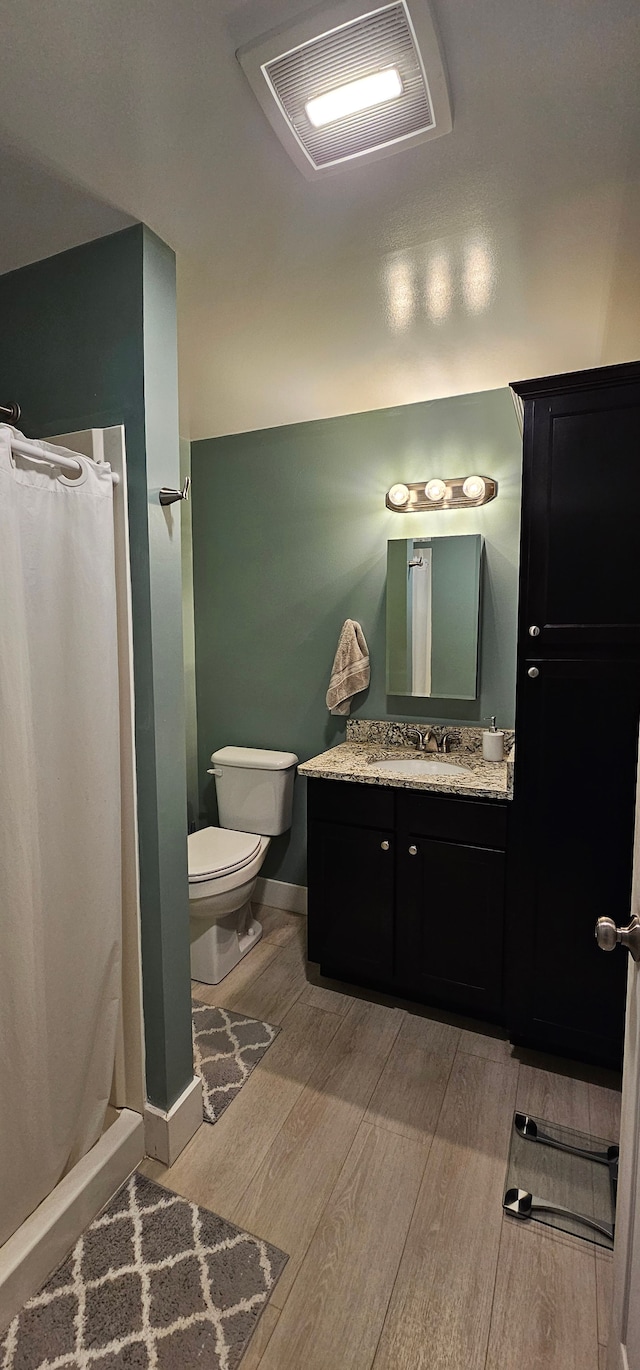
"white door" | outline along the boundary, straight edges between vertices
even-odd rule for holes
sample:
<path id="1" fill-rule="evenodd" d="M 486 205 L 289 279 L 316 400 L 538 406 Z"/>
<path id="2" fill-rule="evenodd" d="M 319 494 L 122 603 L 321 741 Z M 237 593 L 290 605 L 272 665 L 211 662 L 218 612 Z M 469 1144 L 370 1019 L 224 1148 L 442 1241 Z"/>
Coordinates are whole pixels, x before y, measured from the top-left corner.
<path id="1" fill-rule="evenodd" d="M 629 955 L 628 993 L 623 1076 L 622 1108 L 620 1146 L 621 1164 L 618 1194 L 614 1268 L 613 1312 L 607 1364 L 607 1370 L 640 1370 L 640 960 L 636 961 Z M 637 793 L 633 883 L 631 915 L 640 919 L 640 773 Z M 640 921 L 638 929 L 630 932 L 634 953 L 640 957 Z M 599 941 L 601 945 L 614 933 L 612 927 L 599 929 Z M 629 954 L 618 948 L 614 954 Z"/>

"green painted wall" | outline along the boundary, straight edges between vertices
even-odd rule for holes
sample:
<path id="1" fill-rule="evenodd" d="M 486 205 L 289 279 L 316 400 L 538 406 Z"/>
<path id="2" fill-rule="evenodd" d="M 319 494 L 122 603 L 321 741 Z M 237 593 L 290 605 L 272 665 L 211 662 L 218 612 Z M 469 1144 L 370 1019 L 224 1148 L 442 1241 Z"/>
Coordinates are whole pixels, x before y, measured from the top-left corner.
<path id="1" fill-rule="evenodd" d="M 156 498 L 161 484 L 177 485 L 179 477 L 176 362 L 175 271 L 174 254 L 141 224 L 0 277 L 0 387 L 3 398 L 22 404 L 22 429 L 30 436 L 44 436 L 96 426 L 126 425 L 133 604 L 143 972 L 148 1096 L 153 1103 L 165 1109 L 177 1098 L 192 1078 L 187 878 L 185 842 L 186 820 L 180 545 L 179 522 L 166 517 Z"/>
<path id="2" fill-rule="evenodd" d="M 193 1077 L 187 854 L 186 778 L 180 505 L 161 507 L 157 493 L 162 486 L 180 486 L 178 415 L 177 338 L 175 254 L 145 227 L 143 231 L 143 327 L 146 482 L 144 511 L 139 509 L 140 555 L 148 559 L 149 597 L 140 604 L 150 651 L 143 682 L 152 708 L 136 725 L 140 795 L 145 794 L 145 803 L 139 807 L 143 933 L 143 982 L 147 1047 L 147 1081 L 150 1097 L 166 1109 L 172 1105 Z M 134 651 L 136 647 L 136 605 L 134 599 Z M 149 1056 L 149 1039 L 153 1039 L 153 1055 Z"/>
<path id="3" fill-rule="evenodd" d="M 373 659 L 370 690 L 356 699 L 353 717 L 477 722 L 492 712 L 508 727 L 514 720 L 516 617 L 521 440 L 508 390 L 500 390 L 192 443 L 194 568 L 198 726 L 203 820 L 215 819 L 215 798 L 206 773 L 210 751 L 224 744 L 292 749 L 304 760 L 343 739 L 346 721 L 328 715 L 325 694 L 339 630 L 346 616 L 361 620 Z M 418 701 L 385 695 L 385 592 L 387 539 L 436 533 L 483 533 L 485 540 L 480 686 L 478 701 Z M 396 481 L 476 473 L 492 475 L 499 481 L 499 498 L 479 510 L 401 516 L 384 508 L 385 491 Z M 273 841 L 263 870 L 266 875 L 296 883 L 305 881 L 305 782 L 297 780 L 293 831 Z"/>

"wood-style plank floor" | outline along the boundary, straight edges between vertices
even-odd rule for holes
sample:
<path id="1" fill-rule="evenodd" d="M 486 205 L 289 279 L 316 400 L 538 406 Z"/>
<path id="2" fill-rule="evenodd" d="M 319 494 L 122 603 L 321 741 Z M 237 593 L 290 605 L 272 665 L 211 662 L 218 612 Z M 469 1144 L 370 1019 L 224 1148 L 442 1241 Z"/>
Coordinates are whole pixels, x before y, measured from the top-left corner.
<path id="1" fill-rule="evenodd" d="M 280 1025 L 281 1032 L 219 1123 L 202 1127 L 170 1170 L 146 1161 L 147 1173 L 189 1199 L 202 1204 L 286 1250 L 290 1259 L 243 1359 L 240 1370 L 522 1370 L 599 1370 L 607 1343 L 611 1256 L 580 1240 L 503 1217 L 501 1205 L 514 1107 L 613 1140 L 619 1127 L 619 1097 L 615 1078 L 551 1058 L 515 1052 L 505 1040 L 453 1018 L 307 978 L 303 918 L 262 906 L 263 940 L 219 987 L 196 986 L 198 998 Z"/>

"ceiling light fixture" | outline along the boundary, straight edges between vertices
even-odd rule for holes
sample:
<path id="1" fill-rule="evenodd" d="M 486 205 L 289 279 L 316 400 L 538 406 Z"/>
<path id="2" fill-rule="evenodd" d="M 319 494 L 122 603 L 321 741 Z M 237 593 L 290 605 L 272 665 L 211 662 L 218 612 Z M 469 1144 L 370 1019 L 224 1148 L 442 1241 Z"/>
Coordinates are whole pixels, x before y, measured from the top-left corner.
<path id="1" fill-rule="evenodd" d="M 364 0 L 331 0 L 325 7 L 314 9 L 292 27 L 269 34 L 239 51 L 237 57 L 266 115 L 289 154 L 309 179 L 324 175 L 354 160 L 376 160 L 402 148 L 446 134 L 453 126 L 444 67 L 427 0 L 395 0 L 369 9 Z"/>
<path id="2" fill-rule="evenodd" d="M 321 128 L 340 119 L 367 109 L 379 106 L 397 98 L 402 94 L 402 84 L 397 68 L 390 68 L 385 71 L 377 72 L 329 91 L 306 102 L 305 109 L 308 117 L 314 128 Z"/>
<path id="3" fill-rule="evenodd" d="M 426 482 L 399 483 L 391 487 L 386 496 L 386 507 L 398 513 L 429 512 L 445 509 L 458 509 L 479 507 L 493 500 L 498 492 L 498 483 L 491 477 L 472 475 L 474 476 L 445 479 L 434 478 Z"/>

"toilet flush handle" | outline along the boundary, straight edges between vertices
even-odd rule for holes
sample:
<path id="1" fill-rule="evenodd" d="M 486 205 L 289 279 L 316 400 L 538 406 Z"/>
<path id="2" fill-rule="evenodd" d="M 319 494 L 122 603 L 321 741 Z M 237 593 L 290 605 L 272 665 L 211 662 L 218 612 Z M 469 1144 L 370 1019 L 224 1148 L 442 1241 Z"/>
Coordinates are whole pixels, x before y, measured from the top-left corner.
<path id="1" fill-rule="evenodd" d="M 215 776 L 221 776 L 223 773 L 222 768 L 215 767 L 208 769 L 207 774 Z"/>

